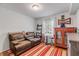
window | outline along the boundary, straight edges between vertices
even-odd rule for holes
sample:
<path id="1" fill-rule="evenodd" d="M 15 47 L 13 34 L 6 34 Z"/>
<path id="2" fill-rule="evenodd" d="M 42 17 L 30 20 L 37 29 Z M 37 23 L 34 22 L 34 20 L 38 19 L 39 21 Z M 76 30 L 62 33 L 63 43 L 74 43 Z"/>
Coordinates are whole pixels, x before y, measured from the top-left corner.
<path id="1" fill-rule="evenodd" d="M 52 18 L 45 19 L 44 22 L 44 30 L 45 34 L 48 34 L 52 36 L 54 35 L 54 30 L 55 22 L 55 18 L 52 17 Z"/>

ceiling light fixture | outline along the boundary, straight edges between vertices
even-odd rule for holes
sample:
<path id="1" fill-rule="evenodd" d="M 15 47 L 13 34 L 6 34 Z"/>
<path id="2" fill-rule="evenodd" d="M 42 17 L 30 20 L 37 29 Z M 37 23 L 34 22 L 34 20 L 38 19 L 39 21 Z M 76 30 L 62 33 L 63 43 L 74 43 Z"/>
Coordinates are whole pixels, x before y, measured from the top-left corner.
<path id="1" fill-rule="evenodd" d="M 41 7 L 37 4 L 33 4 L 32 7 L 34 10 L 37 10 Z"/>

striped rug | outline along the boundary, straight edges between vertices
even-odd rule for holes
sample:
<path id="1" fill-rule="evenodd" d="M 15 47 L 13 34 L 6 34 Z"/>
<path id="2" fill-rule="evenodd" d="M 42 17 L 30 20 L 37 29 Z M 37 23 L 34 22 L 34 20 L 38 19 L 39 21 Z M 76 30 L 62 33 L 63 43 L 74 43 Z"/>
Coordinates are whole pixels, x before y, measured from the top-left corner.
<path id="1" fill-rule="evenodd" d="M 46 45 L 42 43 L 38 45 L 31 49 L 20 55 L 21 56 L 66 56 L 66 54 L 67 54 L 65 49 L 60 48 L 49 45 Z"/>

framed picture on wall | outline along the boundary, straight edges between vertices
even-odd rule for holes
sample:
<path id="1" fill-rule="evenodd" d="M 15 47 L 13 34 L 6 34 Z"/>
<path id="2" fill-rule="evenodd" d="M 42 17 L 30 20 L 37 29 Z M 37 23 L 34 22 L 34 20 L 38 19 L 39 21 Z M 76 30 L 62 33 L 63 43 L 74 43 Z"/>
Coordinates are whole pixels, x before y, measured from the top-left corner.
<path id="1" fill-rule="evenodd" d="M 71 18 L 66 18 L 68 19 L 60 20 L 59 18 L 58 22 L 59 26 L 61 23 L 67 24 L 71 24 Z"/>

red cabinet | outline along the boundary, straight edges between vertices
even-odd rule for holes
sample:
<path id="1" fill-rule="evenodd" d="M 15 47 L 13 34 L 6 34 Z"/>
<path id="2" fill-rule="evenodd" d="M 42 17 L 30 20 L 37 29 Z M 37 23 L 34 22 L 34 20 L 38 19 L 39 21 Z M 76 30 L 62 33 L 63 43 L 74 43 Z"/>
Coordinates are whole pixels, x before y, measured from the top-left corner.
<path id="1" fill-rule="evenodd" d="M 66 28 L 55 28 L 55 39 L 54 43 L 55 41 L 55 46 L 58 46 L 63 48 L 67 48 L 67 37 L 66 33 L 72 33 L 76 31 L 76 28 L 74 27 L 68 27 Z"/>

